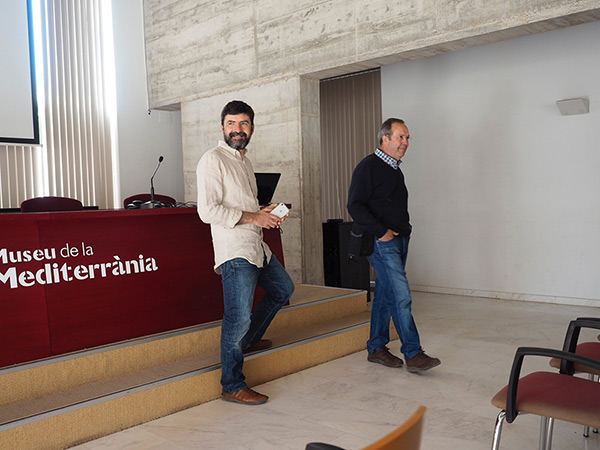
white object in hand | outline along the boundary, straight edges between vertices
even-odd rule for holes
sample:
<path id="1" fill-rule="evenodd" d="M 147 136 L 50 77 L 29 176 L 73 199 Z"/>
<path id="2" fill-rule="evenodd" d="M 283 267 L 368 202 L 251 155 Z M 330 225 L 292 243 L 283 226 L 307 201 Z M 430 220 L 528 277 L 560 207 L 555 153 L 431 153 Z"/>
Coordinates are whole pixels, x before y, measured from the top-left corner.
<path id="1" fill-rule="evenodd" d="M 283 203 L 279 203 L 271 212 L 271 214 L 275 215 L 278 217 L 282 218 L 286 216 L 289 212 L 289 210 L 285 204 Z"/>

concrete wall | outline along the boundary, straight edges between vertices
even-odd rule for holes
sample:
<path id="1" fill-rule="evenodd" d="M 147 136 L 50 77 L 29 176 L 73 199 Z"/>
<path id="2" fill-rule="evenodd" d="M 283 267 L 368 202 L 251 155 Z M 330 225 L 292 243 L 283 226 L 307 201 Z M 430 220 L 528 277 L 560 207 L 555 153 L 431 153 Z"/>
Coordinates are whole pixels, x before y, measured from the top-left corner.
<path id="1" fill-rule="evenodd" d="M 542 0 L 516 1 L 468 1 L 448 2 L 425 0 L 412 2 L 381 0 L 283 2 L 272 0 L 217 2 L 190 0 L 145 0 L 146 36 L 150 102 L 153 107 L 181 108 L 182 118 L 186 199 L 195 200 L 194 169 L 203 152 L 214 146 L 219 136 L 219 111 L 226 101 L 237 98 L 248 101 L 257 112 L 257 127 L 250 154 L 257 170 L 264 171 L 281 166 L 284 175 L 276 199 L 294 203 L 294 214 L 287 224 L 283 238 L 287 265 L 296 281 L 322 283 L 320 206 L 314 206 L 320 199 L 319 167 L 318 108 L 318 92 L 313 81 L 321 78 L 433 55 L 481 44 L 589 21 L 600 19 L 600 1 Z"/>

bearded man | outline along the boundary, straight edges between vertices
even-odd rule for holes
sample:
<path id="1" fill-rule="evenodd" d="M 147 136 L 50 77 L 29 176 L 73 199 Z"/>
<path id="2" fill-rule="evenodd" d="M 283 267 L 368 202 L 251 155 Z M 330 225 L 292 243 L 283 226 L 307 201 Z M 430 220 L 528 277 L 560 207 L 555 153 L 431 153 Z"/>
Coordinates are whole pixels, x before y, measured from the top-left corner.
<path id="1" fill-rule="evenodd" d="M 247 146 L 254 131 L 254 112 L 248 104 L 236 100 L 228 103 L 223 109 L 221 115 L 221 127 L 224 138 L 217 146 L 203 155 L 197 167 L 198 213 L 203 222 L 210 224 L 215 258 L 214 271 L 222 276 L 224 303 L 224 314 L 221 334 L 222 396 L 224 400 L 245 404 L 254 405 L 265 403 L 268 397 L 251 389 L 246 385 L 243 371 L 244 353 L 265 349 L 273 345 L 270 341 L 261 339 L 275 315 L 290 298 L 294 290 L 294 284 L 287 273 L 263 239 L 262 229 L 279 227 L 284 219 L 270 213 L 278 205 L 272 204 L 261 209 L 257 197 L 257 185 L 252 165 L 247 156 Z M 252 308 L 256 285 L 264 289 L 265 295 L 252 313 Z"/>

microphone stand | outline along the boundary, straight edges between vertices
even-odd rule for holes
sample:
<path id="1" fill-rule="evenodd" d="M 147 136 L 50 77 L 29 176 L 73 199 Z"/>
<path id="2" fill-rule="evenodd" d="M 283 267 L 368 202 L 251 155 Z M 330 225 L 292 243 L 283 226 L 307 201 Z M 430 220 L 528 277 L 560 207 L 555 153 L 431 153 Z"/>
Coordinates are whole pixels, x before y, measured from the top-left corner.
<path id="1" fill-rule="evenodd" d="M 141 206 L 142 209 L 160 208 L 166 206 L 161 202 L 155 201 L 155 193 L 153 183 L 153 179 L 165 157 L 160 156 L 158 160 L 158 164 L 151 178 L 151 197 L 150 201 L 143 203 Z"/>

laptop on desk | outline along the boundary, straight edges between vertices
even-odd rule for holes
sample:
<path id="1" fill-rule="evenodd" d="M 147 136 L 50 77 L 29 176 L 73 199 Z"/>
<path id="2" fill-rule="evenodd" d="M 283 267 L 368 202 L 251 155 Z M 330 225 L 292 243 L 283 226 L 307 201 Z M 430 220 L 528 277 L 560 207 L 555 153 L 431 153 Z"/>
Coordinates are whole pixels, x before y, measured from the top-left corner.
<path id="1" fill-rule="evenodd" d="M 257 198 L 261 206 L 267 205 L 271 203 L 274 193 L 281 175 L 280 173 L 255 173 L 258 190 Z"/>

